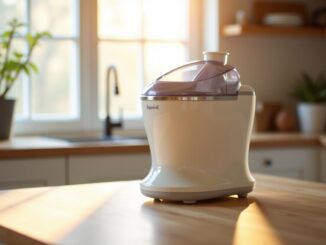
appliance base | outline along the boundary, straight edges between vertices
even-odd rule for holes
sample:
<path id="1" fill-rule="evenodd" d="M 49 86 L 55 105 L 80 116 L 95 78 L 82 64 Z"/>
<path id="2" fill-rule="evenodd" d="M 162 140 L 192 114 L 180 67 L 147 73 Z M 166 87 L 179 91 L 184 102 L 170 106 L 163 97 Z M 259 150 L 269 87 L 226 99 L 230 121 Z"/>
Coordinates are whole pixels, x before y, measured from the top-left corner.
<path id="1" fill-rule="evenodd" d="M 141 191 L 145 196 L 153 198 L 157 200 L 158 200 L 181 201 L 186 204 L 192 204 L 197 202 L 197 201 L 210 199 L 232 195 L 238 195 L 239 198 L 246 198 L 248 193 L 252 191 L 253 190 L 253 186 L 249 186 L 247 187 L 241 187 L 229 189 L 212 191 L 194 192 L 165 192 L 145 190 L 146 189 L 141 188 Z"/>

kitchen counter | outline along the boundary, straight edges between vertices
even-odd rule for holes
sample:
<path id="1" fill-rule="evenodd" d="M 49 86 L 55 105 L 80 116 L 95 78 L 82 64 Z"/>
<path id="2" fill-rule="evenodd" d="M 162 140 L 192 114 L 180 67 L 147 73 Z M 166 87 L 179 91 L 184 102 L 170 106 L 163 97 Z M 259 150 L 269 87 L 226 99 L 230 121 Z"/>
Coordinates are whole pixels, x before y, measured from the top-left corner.
<path id="1" fill-rule="evenodd" d="M 16 158 L 39 157 L 69 156 L 74 155 L 89 155 L 96 154 L 119 153 L 138 153 L 149 152 L 149 148 L 147 140 L 141 139 L 128 139 L 112 141 L 90 142 L 71 143 L 67 141 L 53 138 L 43 137 L 16 137 L 9 141 L 0 141 L 0 159 Z"/>
<path id="2" fill-rule="evenodd" d="M 261 175 L 255 175 L 257 183 L 254 191 L 250 193 L 247 199 L 239 199 L 235 197 L 229 197 L 200 202 L 194 205 L 188 205 L 176 202 L 159 202 L 141 195 L 138 181 L 126 182 L 119 182 L 53 187 L 34 188 L 0 191 L 0 241 L 8 245 L 15 244 L 265 244 L 325 244 L 326 238 L 326 185 L 309 182 L 299 181 Z"/>
<path id="3" fill-rule="evenodd" d="M 53 138 L 43 137 L 16 137 L 9 141 L 0 141 L 0 159 L 35 157 L 50 157 L 59 156 L 82 155 L 117 153 L 140 153 L 149 152 L 149 148 L 147 140 L 141 139 L 131 139 L 133 138 L 111 142 L 90 142 L 70 143 L 66 141 Z M 259 148 L 294 147 L 303 147 L 326 146 L 326 137 L 322 135 L 305 135 L 296 133 L 292 134 L 269 133 L 265 134 L 253 134 L 251 140 L 250 148 L 253 149 Z"/>
<path id="4" fill-rule="evenodd" d="M 326 135 L 311 134 L 289 133 L 257 133 L 252 135 L 251 140 L 250 148 L 256 149 L 257 148 L 263 148 L 294 147 L 307 147 L 322 146 L 326 146 Z"/>

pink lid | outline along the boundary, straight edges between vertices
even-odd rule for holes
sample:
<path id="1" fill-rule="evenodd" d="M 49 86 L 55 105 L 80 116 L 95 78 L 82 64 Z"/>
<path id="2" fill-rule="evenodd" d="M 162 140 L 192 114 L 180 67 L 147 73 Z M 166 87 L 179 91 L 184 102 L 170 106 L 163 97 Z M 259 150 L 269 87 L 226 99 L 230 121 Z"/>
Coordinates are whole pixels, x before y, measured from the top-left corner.
<path id="1" fill-rule="evenodd" d="M 216 96 L 237 95 L 240 85 L 240 76 L 238 72 L 235 68 L 220 61 L 214 60 L 205 60 L 203 61 L 195 61 L 174 69 L 157 78 L 156 81 L 148 85 L 144 90 L 142 94 L 144 96 Z"/>

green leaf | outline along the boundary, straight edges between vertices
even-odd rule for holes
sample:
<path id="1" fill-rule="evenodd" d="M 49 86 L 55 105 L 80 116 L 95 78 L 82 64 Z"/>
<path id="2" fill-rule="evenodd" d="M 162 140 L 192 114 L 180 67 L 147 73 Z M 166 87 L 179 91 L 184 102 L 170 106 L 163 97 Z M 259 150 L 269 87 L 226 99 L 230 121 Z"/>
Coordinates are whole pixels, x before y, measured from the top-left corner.
<path id="1" fill-rule="evenodd" d="M 43 39 L 44 37 L 47 38 L 52 38 L 52 35 L 48 32 L 42 32 L 41 34 Z"/>
<path id="2" fill-rule="evenodd" d="M 12 28 L 18 28 L 24 26 L 24 24 L 16 19 L 15 17 L 14 19 L 9 22 L 8 25 Z"/>
<path id="3" fill-rule="evenodd" d="M 326 78 L 324 74 L 320 74 L 314 79 L 311 75 L 306 72 L 302 72 L 301 76 L 290 95 L 296 98 L 301 101 L 306 102 L 314 102 L 312 103 L 321 102 L 326 102 Z"/>
<path id="4" fill-rule="evenodd" d="M 26 38 L 27 41 L 30 47 L 34 45 L 35 41 L 34 37 L 29 33 L 27 33 Z"/>
<path id="5" fill-rule="evenodd" d="M 8 24 L 8 30 L 0 34 L 0 84 L 2 79 L 5 85 L 11 87 L 16 80 L 19 76 L 21 72 L 29 75 L 33 72 L 37 73 L 38 69 L 36 65 L 30 61 L 34 48 L 39 42 L 43 38 L 51 38 L 51 34 L 48 32 L 39 32 L 34 34 L 28 33 L 26 34 L 25 39 L 28 44 L 28 52 L 11 51 L 12 38 L 15 36 L 22 36 L 19 32 L 20 28 L 25 25 L 16 19 L 12 19 Z M 7 52 L 10 51 L 10 53 Z"/>
<path id="6" fill-rule="evenodd" d="M 11 78 L 12 79 L 10 75 L 11 74 L 9 74 L 5 76 L 5 80 L 8 82 L 10 82 Z"/>
<path id="7" fill-rule="evenodd" d="M 12 32 L 13 31 L 5 31 L 5 32 L 1 34 L 1 38 L 7 39 L 8 38 L 9 38 Z"/>
<path id="8" fill-rule="evenodd" d="M 38 68 L 34 63 L 30 62 L 29 63 L 28 65 L 30 69 L 31 69 L 36 73 L 40 72 L 39 71 Z"/>
<path id="9" fill-rule="evenodd" d="M 14 60 L 8 60 L 8 62 L 6 64 L 6 70 L 11 71 L 15 71 L 19 70 L 19 69 L 21 65 L 21 63 Z"/>
<path id="10" fill-rule="evenodd" d="M 2 46 L 5 50 L 8 49 L 9 43 L 8 42 L 4 42 L 3 44 L 2 42 Z"/>
<path id="11" fill-rule="evenodd" d="M 5 65 L 6 70 L 11 71 L 9 70 L 14 70 L 15 69 L 15 65 L 13 61 L 12 60 L 8 60 L 6 64 Z"/>
<path id="12" fill-rule="evenodd" d="M 28 67 L 25 65 L 23 66 L 22 67 L 22 68 L 27 75 L 30 75 L 30 71 Z"/>
<path id="13" fill-rule="evenodd" d="M 24 55 L 21 53 L 16 51 L 14 53 L 13 51 L 13 55 L 18 59 L 21 59 Z"/>

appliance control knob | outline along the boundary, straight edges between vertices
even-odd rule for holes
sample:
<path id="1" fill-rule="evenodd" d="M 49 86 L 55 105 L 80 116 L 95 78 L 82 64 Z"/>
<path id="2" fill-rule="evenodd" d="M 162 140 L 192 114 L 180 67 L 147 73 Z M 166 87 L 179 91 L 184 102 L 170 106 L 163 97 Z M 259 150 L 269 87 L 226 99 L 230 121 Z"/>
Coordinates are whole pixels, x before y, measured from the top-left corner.
<path id="1" fill-rule="evenodd" d="M 266 167 L 271 167 L 273 165 L 273 161 L 271 159 L 267 158 L 263 160 L 263 165 Z"/>

